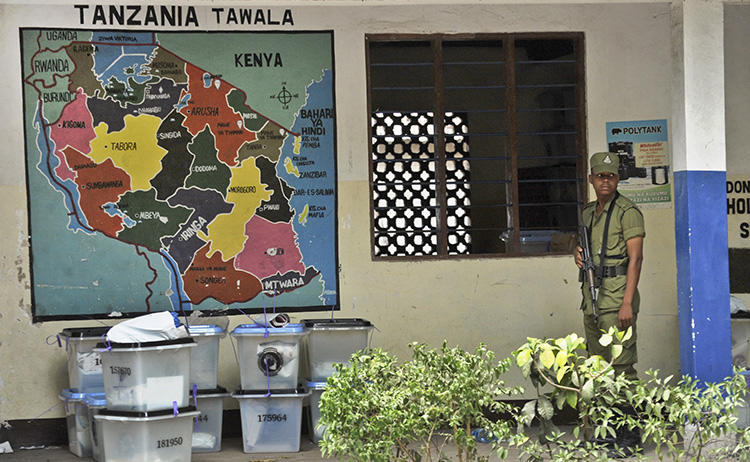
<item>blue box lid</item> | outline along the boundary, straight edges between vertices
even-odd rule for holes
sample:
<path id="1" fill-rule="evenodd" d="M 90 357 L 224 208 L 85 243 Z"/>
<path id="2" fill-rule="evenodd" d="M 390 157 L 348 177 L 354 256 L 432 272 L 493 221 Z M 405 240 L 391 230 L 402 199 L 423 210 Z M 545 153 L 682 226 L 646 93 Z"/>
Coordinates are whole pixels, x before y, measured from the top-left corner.
<path id="1" fill-rule="evenodd" d="M 218 335 L 223 333 L 224 329 L 216 325 L 210 324 L 203 325 L 191 325 L 187 328 L 190 335 Z"/>
<path id="2" fill-rule="evenodd" d="M 67 337 L 74 340 L 79 339 L 94 339 L 99 338 L 106 334 L 110 328 L 109 326 L 97 326 L 95 327 L 71 328 L 65 328 L 58 334 L 64 337 Z"/>
<path id="3" fill-rule="evenodd" d="M 311 390 L 325 390 L 326 388 L 327 382 L 323 381 L 323 382 L 308 381 L 307 383 L 306 381 L 306 388 L 310 389 Z"/>
<path id="4" fill-rule="evenodd" d="M 326 319 L 304 319 L 300 321 L 306 328 L 311 329 L 319 328 L 330 329 L 340 329 L 363 328 L 372 327 L 372 323 L 367 320 L 359 318 L 328 318 Z"/>
<path id="5" fill-rule="evenodd" d="M 74 389 L 63 389 L 59 395 L 60 399 L 67 401 L 79 401 L 83 402 L 85 400 L 87 393 L 81 393 Z"/>
<path id="6" fill-rule="evenodd" d="M 238 326 L 232 331 L 232 335 L 265 335 L 266 331 L 271 335 L 286 334 L 300 334 L 304 333 L 303 325 L 298 323 L 290 323 L 283 327 L 267 327 L 255 324 L 243 324 Z"/>
<path id="7" fill-rule="evenodd" d="M 87 393 L 84 400 L 87 406 L 92 407 L 106 407 L 107 403 L 106 398 L 106 393 Z"/>

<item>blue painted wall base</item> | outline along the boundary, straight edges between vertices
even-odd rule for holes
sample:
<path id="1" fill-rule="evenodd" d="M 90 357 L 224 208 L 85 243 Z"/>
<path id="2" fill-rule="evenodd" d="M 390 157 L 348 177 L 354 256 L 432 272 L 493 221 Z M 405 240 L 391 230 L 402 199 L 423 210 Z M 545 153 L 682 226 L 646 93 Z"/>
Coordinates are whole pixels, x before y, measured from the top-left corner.
<path id="1" fill-rule="evenodd" d="M 682 372 L 706 382 L 719 381 L 732 374 L 727 218 L 726 209 L 726 171 L 679 171 L 674 173 L 676 247 L 681 366 Z"/>

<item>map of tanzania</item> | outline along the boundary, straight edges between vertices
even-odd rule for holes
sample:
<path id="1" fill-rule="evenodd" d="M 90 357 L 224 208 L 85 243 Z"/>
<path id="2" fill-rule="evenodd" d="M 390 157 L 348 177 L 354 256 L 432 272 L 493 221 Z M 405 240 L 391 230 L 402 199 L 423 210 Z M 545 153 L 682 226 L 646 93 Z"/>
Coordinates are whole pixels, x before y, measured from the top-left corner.
<path id="1" fill-rule="evenodd" d="M 149 32 L 21 28 L 26 154 L 34 318 L 40 320 L 87 316 L 94 317 L 165 310 L 199 310 L 328 309 L 338 305 L 336 230 L 335 120 L 332 43 L 331 32 Z"/>

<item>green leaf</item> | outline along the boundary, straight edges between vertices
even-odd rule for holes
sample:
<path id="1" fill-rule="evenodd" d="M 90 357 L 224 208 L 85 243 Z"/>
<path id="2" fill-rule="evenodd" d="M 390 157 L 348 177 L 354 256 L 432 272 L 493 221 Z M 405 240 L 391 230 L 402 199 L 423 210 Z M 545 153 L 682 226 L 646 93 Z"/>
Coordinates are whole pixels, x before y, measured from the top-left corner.
<path id="1" fill-rule="evenodd" d="M 632 337 L 632 326 L 626 330 L 622 340 L 624 342 L 628 340 Z"/>
<path id="2" fill-rule="evenodd" d="M 616 344 L 615 344 L 611 346 L 611 357 L 613 360 L 620 356 L 620 353 L 621 355 L 623 349 L 622 345 Z"/>
<path id="3" fill-rule="evenodd" d="M 585 382 L 582 388 L 581 397 L 584 401 L 589 401 L 593 398 L 594 394 L 594 385 L 593 380 L 589 379 L 589 380 Z"/>
<path id="4" fill-rule="evenodd" d="M 556 407 L 561 410 L 562 410 L 563 407 L 565 403 L 566 397 L 564 393 L 558 393 L 556 396 Z"/>
<path id="5" fill-rule="evenodd" d="M 542 352 L 540 356 L 540 360 L 542 364 L 545 368 L 551 368 L 552 366 L 555 362 L 555 356 L 551 349 L 546 349 L 546 350 Z"/>
<path id="6" fill-rule="evenodd" d="M 565 375 L 569 368 L 568 366 L 563 366 L 565 367 L 560 367 L 558 370 L 556 378 L 558 383 L 561 383 Z"/>
<path id="7" fill-rule="evenodd" d="M 567 363 L 567 359 L 568 357 L 567 352 L 566 352 L 562 350 L 557 353 L 555 358 L 555 362 L 558 368 L 561 367 Z"/>
<path id="8" fill-rule="evenodd" d="M 547 420 L 551 420 L 554 413 L 554 409 L 551 402 L 545 397 L 539 397 L 537 404 L 537 409 L 538 413 L 543 419 Z"/>
<path id="9" fill-rule="evenodd" d="M 526 425 L 530 425 L 536 413 L 536 400 L 531 400 L 524 405 L 522 409 L 522 417 L 523 421 Z"/>
<path id="10" fill-rule="evenodd" d="M 613 340 L 613 336 L 607 333 L 604 333 L 599 339 L 600 346 L 601 345 L 605 347 L 611 344 Z"/>
<path id="11" fill-rule="evenodd" d="M 523 366 L 531 360 L 531 350 L 526 348 L 518 352 L 517 356 L 516 357 L 516 363 L 519 368 L 523 368 Z"/>
<path id="12" fill-rule="evenodd" d="M 571 374 L 571 381 L 573 385 L 577 387 L 580 386 L 580 381 L 578 373 L 574 370 Z"/>
<path id="13" fill-rule="evenodd" d="M 565 398 L 567 403 L 571 408 L 575 409 L 577 408 L 578 396 L 576 392 L 572 391 L 567 391 L 565 395 Z"/>

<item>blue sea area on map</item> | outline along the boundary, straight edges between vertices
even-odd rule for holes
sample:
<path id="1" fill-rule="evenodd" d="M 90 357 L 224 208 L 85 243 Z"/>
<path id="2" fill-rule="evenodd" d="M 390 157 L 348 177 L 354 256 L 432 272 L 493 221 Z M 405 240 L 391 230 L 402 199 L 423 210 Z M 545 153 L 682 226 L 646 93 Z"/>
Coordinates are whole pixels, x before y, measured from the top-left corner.
<path id="1" fill-rule="evenodd" d="M 181 301 L 189 300 L 188 295 L 183 290 L 183 283 L 182 276 L 179 272 L 177 263 L 165 251 L 161 251 L 160 254 L 163 260 L 164 266 L 169 271 L 170 289 L 169 299 L 173 311 L 188 310 L 192 310 L 193 306 L 191 303 L 181 303 Z"/>
<path id="2" fill-rule="evenodd" d="M 191 98 L 191 95 L 187 92 L 177 104 L 175 107 L 176 110 L 179 111 L 186 106 L 187 106 L 188 102 Z"/>
<path id="3" fill-rule="evenodd" d="M 113 217 L 117 216 L 122 217 L 123 223 L 126 227 L 131 228 L 135 226 L 137 222 L 133 220 L 120 210 L 115 203 L 110 202 L 101 206 L 104 212 Z"/>
<path id="4" fill-rule="evenodd" d="M 314 145 L 313 135 L 303 135 L 300 155 L 314 161 L 313 165 L 302 165 L 298 167 L 300 177 L 287 173 L 284 166 L 287 158 L 294 160 L 297 156 L 293 155 L 294 143 L 294 136 L 287 137 L 282 148 L 282 154 L 277 165 L 277 174 L 297 191 L 290 200 L 290 205 L 296 211 L 293 224 L 304 265 L 313 266 L 320 272 L 325 289 L 320 298 L 326 306 L 337 304 L 336 250 L 335 177 L 334 140 L 335 136 L 334 118 L 320 118 L 325 135 L 314 135 L 318 137 L 319 146 Z M 332 71 L 326 70 L 321 80 L 313 83 L 307 88 L 308 98 L 303 110 L 333 109 L 332 90 Z M 291 130 L 296 133 L 301 133 L 303 127 L 312 127 L 311 119 L 298 115 Z M 314 177 L 301 178 L 305 172 L 326 172 L 326 178 Z M 308 218 L 304 224 L 298 221 L 306 206 L 308 206 Z M 307 136 L 308 146 L 304 144 Z"/>
<path id="5" fill-rule="evenodd" d="M 129 77 L 139 83 L 143 83 L 149 80 L 151 76 L 144 72 L 142 76 L 143 66 L 150 62 L 150 57 L 155 48 L 152 46 L 134 46 L 104 45 L 97 45 L 98 50 L 94 54 L 94 71 L 98 80 L 106 84 L 113 77 L 123 83 L 127 84 Z"/>
<path id="6" fill-rule="evenodd" d="M 34 124 L 38 131 L 37 140 L 37 146 L 41 155 L 40 156 L 36 171 L 41 172 L 47 179 L 50 186 L 61 193 L 65 208 L 69 213 L 69 221 L 68 228 L 73 231 L 80 230 L 87 233 L 92 232 L 83 213 L 78 206 L 80 195 L 76 184 L 71 180 L 64 181 L 53 172 L 60 164 L 60 160 L 53 154 L 56 148 L 54 142 L 50 137 L 49 128 L 45 125 L 44 120 L 39 111 L 36 112 Z M 39 127 L 45 127 L 42 131 Z"/>
<path id="7" fill-rule="evenodd" d="M 94 31 L 92 41 L 98 44 L 102 43 L 133 44 L 154 44 L 154 32 L 115 31 Z"/>
<path id="8" fill-rule="evenodd" d="M 69 230 L 67 224 L 70 218 L 67 208 L 62 206 L 64 198 L 59 190 L 53 189 L 47 179 L 33 164 L 33 159 L 29 156 L 29 188 L 35 192 L 30 198 L 32 247 L 32 279 L 34 286 L 34 312 L 36 316 L 77 315 L 105 314 L 113 311 L 122 312 L 136 312 L 170 310 L 171 306 L 164 294 L 169 288 L 170 276 L 164 267 L 159 255 L 140 247 L 142 255 L 138 255 L 136 247 L 105 236 L 97 232 L 88 234 Z M 153 280 L 150 285 L 151 295 L 146 284 Z M 149 263 L 154 270 L 148 268 Z"/>

